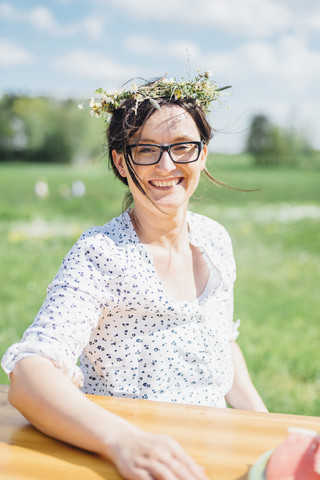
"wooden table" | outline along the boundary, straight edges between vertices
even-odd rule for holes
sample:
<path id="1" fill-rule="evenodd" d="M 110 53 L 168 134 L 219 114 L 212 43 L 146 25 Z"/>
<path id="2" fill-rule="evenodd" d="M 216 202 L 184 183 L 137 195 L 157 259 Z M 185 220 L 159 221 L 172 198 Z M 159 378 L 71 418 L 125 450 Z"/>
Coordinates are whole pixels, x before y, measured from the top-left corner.
<path id="1" fill-rule="evenodd" d="M 205 466 L 209 478 L 217 480 L 243 480 L 247 478 L 248 471 L 262 453 L 278 445 L 287 436 L 287 427 L 292 426 L 317 430 L 320 434 L 320 418 L 290 415 L 257 413 L 237 410 L 162 403 L 139 400 L 120 399 L 114 397 L 88 396 L 91 400 L 128 420 L 136 425 L 149 431 L 169 434 L 177 440 L 198 463 Z M 7 386 L 0 386 L 0 480 L 95 480 L 100 479 L 117 480 L 121 478 L 112 465 L 97 456 L 54 440 L 37 431 L 13 408 L 7 403 Z"/>

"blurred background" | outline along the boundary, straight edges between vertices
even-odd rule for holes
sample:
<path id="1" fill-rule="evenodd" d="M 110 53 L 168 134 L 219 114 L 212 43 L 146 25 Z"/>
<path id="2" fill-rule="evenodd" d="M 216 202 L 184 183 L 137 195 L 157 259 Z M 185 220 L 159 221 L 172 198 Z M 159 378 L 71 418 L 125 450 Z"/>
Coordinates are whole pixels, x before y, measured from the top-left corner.
<path id="1" fill-rule="evenodd" d="M 27 1 L 0 2 L 0 357 L 10 344 L 18 340 L 26 326 L 31 323 L 44 298 L 47 285 L 55 274 L 64 256 L 83 230 L 94 224 L 102 224 L 121 212 L 124 190 L 109 171 L 105 154 L 104 122 L 77 108 L 78 104 L 89 99 L 97 88 L 116 89 L 136 76 L 148 80 L 166 74 L 178 78 L 194 77 L 198 70 L 210 72 L 219 86 L 233 85 L 221 101 L 213 106 L 210 119 L 216 133 L 210 145 L 209 170 L 221 180 L 239 188 L 257 190 L 247 193 L 212 187 L 203 179 L 191 206 L 193 210 L 210 216 L 224 224 L 232 236 L 238 272 L 235 290 L 235 317 L 242 320 L 239 342 L 244 351 L 253 379 L 271 411 L 320 416 L 320 334 L 318 324 L 320 305 L 319 287 L 320 267 L 320 125 L 318 118 L 320 103 L 320 3 L 316 0 L 183 0 L 157 2 L 153 0 L 71 0 Z M 9 383 L 6 374 L 0 372 L 0 383 Z"/>
<path id="2" fill-rule="evenodd" d="M 320 6 L 317 0 L 199 0 L 164 0 L 160 3 L 154 0 L 52 0 L 44 2 L 40 0 L 14 0 L 0 3 L 0 93 L 9 95 L 52 96 L 61 100 L 90 98 L 97 88 L 117 88 L 133 77 L 152 78 L 166 74 L 177 78 L 193 76 L 198 69 L 211 71 L 219 86 L 232 85 L 232 97 L 227 96 L 222 108 L 215 107 L 213 118 L 216 130 L 234 135 L 219 135 L 211 146 L 215 151 L 237 153 L 245 148 L 247 130 L 254 115 L 263 113 L 276 125 L 303 132 L 306 140 L 315 148 L 320 149 L 320 126 L 318 121 L 320 68 Z M 27 141 L 20 130 L 20 145 Z M 16 122 L 15 129 L 20 129 Z"/>

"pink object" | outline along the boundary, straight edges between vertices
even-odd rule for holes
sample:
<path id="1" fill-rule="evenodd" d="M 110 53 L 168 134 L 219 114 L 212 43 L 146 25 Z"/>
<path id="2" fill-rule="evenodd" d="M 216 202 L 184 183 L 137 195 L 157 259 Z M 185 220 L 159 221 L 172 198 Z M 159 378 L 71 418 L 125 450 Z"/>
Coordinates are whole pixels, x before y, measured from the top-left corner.
<path id="1" fill-rule="evenodd" d="M 267 464 L 266 471 L 266 480 L 320 480 L 320 436 L 315 431 L 296 428 L 288 428 L 288 438 L 274 450 Z"/>

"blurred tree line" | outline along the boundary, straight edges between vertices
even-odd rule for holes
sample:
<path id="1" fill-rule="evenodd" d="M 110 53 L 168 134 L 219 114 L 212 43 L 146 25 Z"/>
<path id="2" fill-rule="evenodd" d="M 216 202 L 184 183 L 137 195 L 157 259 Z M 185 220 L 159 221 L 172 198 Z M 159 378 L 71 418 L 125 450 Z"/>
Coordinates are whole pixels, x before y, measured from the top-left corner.
<path id="1" fill-rule="evenodd" d="M 246 145 L 246 149 L 253 157 L 255 165 L 296 165 L 300 164 L 305 166 L 308 161 L 311 163 L 315 153 L 312 148 L 304 132 L 293 127 L 289 128 L 280 127 L 275 125 L 264 114 L 259 114 L 252 118 Z"/>
<path id="2" fill-rule="evenodd" d="M 4 95 L 0 100 L 0 161 L 7 161 L 54 162 L 62 163 L 79 162 L 90 162 L 102 154 L 102 146 L 104 142 L 104 122 L 90 118 L 89 111 L 83 113 L 78 109 L 76 100 L 67 100 L 61 101 L 53 98 Z"/>
<path id="3" fill-rule="evenodd" d="M 67 100 L 63 101 L 48 97 L 36 97 L 5 95 L 0 99 L 0 161 L 28 161 L 32 162 L 85 163 L 91 162 L 103 155 L 104 137 L 105 126 L 103 121 L 91 117 L 88 111 L 79 111 L 76 100 Z M 253 117 L 250 126 L 245 150 L 253 156 L 255 165 L 283 165 L 302 164 L 306 166 L 314 153 L 304 134 L 292 128 L 283 128 L 272 124 L 266 116 L 261 114 Z M 320 155 L 316 155 L 317 163 Z"/>

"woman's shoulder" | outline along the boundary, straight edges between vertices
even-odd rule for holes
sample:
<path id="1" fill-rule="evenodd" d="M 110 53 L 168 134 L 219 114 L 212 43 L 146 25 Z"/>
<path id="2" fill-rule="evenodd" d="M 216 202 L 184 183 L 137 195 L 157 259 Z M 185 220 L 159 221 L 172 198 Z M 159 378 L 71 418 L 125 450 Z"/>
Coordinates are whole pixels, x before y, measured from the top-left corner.
<path id="1" fill-rule="evenodd" d="M 187 218 L 191 233 L 196 235 L 204 240 L 211 241 L 220 242 L 230 241 L 230 237 L 225 227 L 221 224 L 215 220 L 206 216 L 196 213 L 188 211 Z"/>
<path id="2" fill-rule="evenodd" d="M 196 245 L 205 250 L 211 260 L 220 271 L 226 281 L 235 280 L 235 264 L 231 239 L 225 227 L 218 222 L 208 217 L 198 214 L 192 213 L 188 214 L 188 221 L 190 229 L 191 242 Z"/>
<path id="3" fill-rule="evenodd" d="M 133 231 L 129 216 L 127 212 L 124 213 L 112 219 L 106 223 L 102 225 L 98 226 L 92 226 L 83 232 L 78 242 L 83 243 L 90 243 L 99 244 L 100 242 L 107 243 L 114 246 L 129 242 L 133 240 Z"/>
<path id="4" fill-rule="evenodd" d="M 86 264 L 90 263 L 91 265 L 100 264 L 102 259 L 107 258 L 108 263 L 121 263 L 123 256 L 123 251 L 129 245 L 135 241 L 131 225 L 124 214 L 114 218 L 105 224 L 100 226 L 93 226 L 84 231 L 80 237 L 67 254 L 63 261 L 63 265 L 73 263 L 85 262 Z"/>

